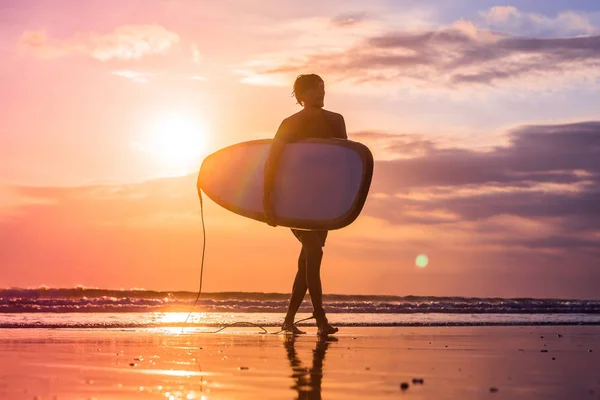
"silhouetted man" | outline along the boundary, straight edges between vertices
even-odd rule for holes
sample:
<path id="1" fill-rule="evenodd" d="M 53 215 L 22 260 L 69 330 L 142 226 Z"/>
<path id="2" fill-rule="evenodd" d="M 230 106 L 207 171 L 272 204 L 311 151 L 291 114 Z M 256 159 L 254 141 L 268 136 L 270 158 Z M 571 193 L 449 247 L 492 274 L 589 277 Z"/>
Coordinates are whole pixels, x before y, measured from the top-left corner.
<path id="1" fill-rule="evenodd" d="M 276 219 L 271 202 L 271 193 L 278 162 L 285 144 L 309 138 L 332 138 L 347 139 L 345 123 L 343 116 L 323 109 L 325 92 L 324 81 L 317 74 L 299 75 L 294 84 L 294 95 L 299 104 L 303 106 L 302 110 L 283 120 L 274 138 L 265 168 L 264 206 L 267 223 L 272 226 L 276 226 Z M 294 318 L 308 289 L 310 294 L 319 335 L 327 335 L 339 331 L 328 323 L 322 303 L 322 288 L 320 276 L 320 270 L 324 247 L 328 233 L 326 230 L 300 230 L 292 229 L 292 232 L 302 245 L 298 261 L 298 267 L 286 316 L 282 327 L 284 331 L 295 334 L 305 333 L 298 329 L 294 324 Z"/>

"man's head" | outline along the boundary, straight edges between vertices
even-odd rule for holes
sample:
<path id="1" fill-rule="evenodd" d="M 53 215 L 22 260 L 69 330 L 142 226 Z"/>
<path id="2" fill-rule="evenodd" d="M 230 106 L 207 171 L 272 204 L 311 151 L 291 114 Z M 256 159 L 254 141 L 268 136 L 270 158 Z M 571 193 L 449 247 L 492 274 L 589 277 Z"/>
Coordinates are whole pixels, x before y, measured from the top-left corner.
<path id="1" fill-rule="evenodd" d="M 320 108 L 324 106 L 324 97 L 325 95 L 324 82 L 322 78 L 315 74 L 307 74 L 305 75 L 299 75 L 294 83 L 294 95 L 299 103 L 306 108 Z"/>

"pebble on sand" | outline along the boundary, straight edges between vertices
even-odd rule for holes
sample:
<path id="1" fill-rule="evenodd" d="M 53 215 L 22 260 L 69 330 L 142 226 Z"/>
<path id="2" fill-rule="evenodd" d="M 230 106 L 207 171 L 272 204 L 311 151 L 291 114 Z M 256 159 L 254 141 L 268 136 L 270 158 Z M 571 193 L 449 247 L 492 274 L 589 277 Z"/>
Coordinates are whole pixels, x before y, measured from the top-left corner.
<path id="1" fill-rule="evenodd" d="M 402 382 L 400 385 L 401 390 L 407 390 L 409 388 L 409 384 L 406 382 Z"/>
<path id="2" fill-rule="evenodd" d="M 246 366 L 242 366 L 237 369 L 242 370 L 247 370 L 250 368 Z"/>
<path id="3" fill-rule="evenodd" d="M 137 366 L 137 364 L 133 363 L 129 363 L 129 365 L 133 367 Z"/>
<path id="4" fill-rule="evenodd" d="M 489 391 L 492 393 L 495 393 L 499 391 L 499 389 L 495 387 L 490 387 Z"/>

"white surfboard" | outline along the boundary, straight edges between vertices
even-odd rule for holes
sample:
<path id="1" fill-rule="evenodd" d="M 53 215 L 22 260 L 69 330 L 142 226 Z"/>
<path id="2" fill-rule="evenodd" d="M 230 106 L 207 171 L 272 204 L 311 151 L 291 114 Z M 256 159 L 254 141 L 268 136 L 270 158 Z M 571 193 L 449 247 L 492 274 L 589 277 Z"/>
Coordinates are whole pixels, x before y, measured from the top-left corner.
<path id="1" fill-rule="evenodd" d="M 363 207 L 370 187 L 373 171 L 373 156 L 367 147 L 360 143 L 341 139 L 307 139 L 302 141 L 286 144 L 282 153 L 275 176 L 272 201 L 277 225 L 300 229 L 319 229 L 334 230 L 347 226 L 357 218 Z M 264 168 L 270 149 L 272 138 L 239 143 L 220 150 L 206 157 L 200 169 L 197 185 L 211 200 L 234 213 L 260 221 L 265 221 L 263 208 Z"/>

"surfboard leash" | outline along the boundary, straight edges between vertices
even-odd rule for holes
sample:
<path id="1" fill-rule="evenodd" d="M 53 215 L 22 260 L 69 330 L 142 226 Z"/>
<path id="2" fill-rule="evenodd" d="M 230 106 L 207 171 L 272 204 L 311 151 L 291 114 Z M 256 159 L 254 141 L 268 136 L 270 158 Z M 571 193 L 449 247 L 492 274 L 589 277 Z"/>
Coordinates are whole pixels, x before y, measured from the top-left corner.
<path id="1" fill-rule="evenodd" d="M 184 325 L 187 324 L 189 318 L 193 312 L 198 302 L 202 292 L 203 275 L 206 247 L 206 233 L 204 217 L 202 191 L 198 186 L 198 193 L 200 205 L 201 220 L 203 240 L 202 247 L 199 284 L 199 287 L 197 295 L 193 305 L 185 320 Z M 252 326 L 260 328 L 264 332 L 258 332 L 261 334 L 265 334 L 269 333 L 263 326 L 248 322 L 241 322 L 241 321 L 225 325 L 215 331 L 208 332 L 204 331 L 199 333 L 217 333 L 229 327 L 238 326 Z M 294 322 L 293 325 L 306 320 L 314 318 L 314 316 L 310 316 L 310 317 Z M 271 334 L 278 334 L 285 331 L 283 329 L 279 331 Z"/>
<path id="2" fill-rule="evenodd" d="M 198 301 L 201 294 L 202 289 L 203 273 L 205 256 L 206 242 L 206 235 L 204 218 L 203 205 L 202 192 L 200 188 L 197 188 L 200 204 L 201 222 L 203 235 L 203 239 L 202 250 L 200 271 L 199 288 L 198 293 L 191 310 L 185 320 L 184 324 L 187 324 L 187 322 L 197 304 Z"/>

